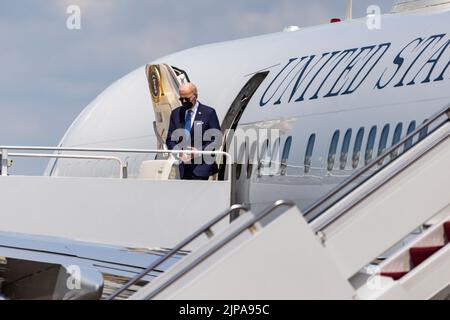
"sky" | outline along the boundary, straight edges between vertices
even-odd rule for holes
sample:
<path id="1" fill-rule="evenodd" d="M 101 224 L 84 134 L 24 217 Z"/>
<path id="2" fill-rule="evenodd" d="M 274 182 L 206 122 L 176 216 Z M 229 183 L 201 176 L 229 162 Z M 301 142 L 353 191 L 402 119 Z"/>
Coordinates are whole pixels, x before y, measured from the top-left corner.
<path id="1" fill-rule="evenodd" d="M 21 145 L 56 146 L 74 119 L 92 100 L 112 83 L 133 70 L 159 57 L 194 46 L 281 31 L 286 26 L 295 25 L 303 27 L 327 23 L 331 17 L 345 17 L 346 0 L 192 0 L 188 1 L 172 0 L 30 0 L 10 1 L 2 0 L 0 4 L 0 68 L 0 145 Z M 393 0 L 354 0 L 354 17 L 366 16 L 367 7 L 374 4 L 379 5 L 384 13 L 389 13 Z M 23 174 L 40 174 L 45 166 L 45 161 L 31 160 L 16 160 L 14 166 L 22 165 L 14 171 Z M 66 10 L 72 5 L 76 5 L 81 9 L 80 29 L 71 30 L 67 28 L 67 21 L 70 17 Z"/>

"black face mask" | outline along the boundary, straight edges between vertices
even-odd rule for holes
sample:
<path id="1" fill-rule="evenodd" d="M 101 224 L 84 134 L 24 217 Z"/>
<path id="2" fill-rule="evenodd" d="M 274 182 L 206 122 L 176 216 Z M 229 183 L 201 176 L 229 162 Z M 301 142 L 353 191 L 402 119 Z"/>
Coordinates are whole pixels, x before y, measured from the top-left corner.
<path id="1" fill-rule="evenodd" d="M 184 98 L 180 98 L 180 102 L 181 102 L 183 107 L 187 109 L 191 109 L 193 107 L 193 103 L 188 99 Z"/>

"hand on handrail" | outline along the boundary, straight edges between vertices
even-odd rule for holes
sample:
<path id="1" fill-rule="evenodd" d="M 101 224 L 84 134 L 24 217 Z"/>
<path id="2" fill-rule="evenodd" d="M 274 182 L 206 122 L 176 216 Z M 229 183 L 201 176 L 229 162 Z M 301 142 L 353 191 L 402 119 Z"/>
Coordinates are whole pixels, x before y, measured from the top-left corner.
<path id="1" fill-rule="evenodd" d="M 197 155 L 194 153 L 182 153 L 182 151 L 179 155 L 179 159 L 185 163 L 188 163 L 192 161 L 192 159 Z M 187 149 L 193 152 L 198 152 L 198 150 L 196 148 L 192 147 L 187 147 Z"/>

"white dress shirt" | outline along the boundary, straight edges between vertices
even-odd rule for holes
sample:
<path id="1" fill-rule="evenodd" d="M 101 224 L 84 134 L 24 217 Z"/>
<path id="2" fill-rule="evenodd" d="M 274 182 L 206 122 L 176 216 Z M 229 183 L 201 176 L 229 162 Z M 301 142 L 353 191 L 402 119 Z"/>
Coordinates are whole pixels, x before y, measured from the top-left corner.
<path id="1" fill-rule="evenodd" d="M 193 126 L 196 115 L 199 105 L 199 104 L 198 100 L 193 107 L 192 109 L 188 109 L 192 111 L 191 124 L 191 128 L 193 128 Z M 187 116 L 187 114 L 188 110 L 186 113 L 186 118 Z"/>

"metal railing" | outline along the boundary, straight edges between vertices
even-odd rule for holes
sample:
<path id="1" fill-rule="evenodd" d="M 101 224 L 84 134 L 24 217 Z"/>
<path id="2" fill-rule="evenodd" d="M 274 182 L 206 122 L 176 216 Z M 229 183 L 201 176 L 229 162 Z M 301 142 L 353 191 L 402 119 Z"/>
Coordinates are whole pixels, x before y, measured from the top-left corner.
<path id="1" fill-rule="evenodd" d="M 165 255 L 155 261 L 139 274 L 131 279 L 123 286 L 111 295 L 107 300 L 113 300 L 133 285 L 135 284 L 156 268 L 166 261 L 185 247 L 204 234 L 210 239 L 215 235 L 212 229 L 215 225 L 227 217 L 231 214 L 240 211 L 247 211 L 249 210 L 247 206 L 239 205 L 234 205 L 207 223 L 185 239 L 178 244 L 173 248 Z"/>
<path id="2" fill-rule="evenodd" d="M 26 158 L 47 158 L 68 159 L 91 160 L 107 160 L 114 161 L 118 162 L 119 166 L 119 178 L 121 179 L 126 178 L 127 172 L 127 165 L 120 158 L 111 156 L 96 156 L 74 155 L 42 154 L 22 153 L 8 153 L 5 150 L 2 154 L 2 165 L 1 176 L 7 176 L 9 167 L 8 160 L 9 157 Z M 8 156 L 5 158 L 3 157 L 3 153 Z"/>
<path id="3" fill-rule="evenodd" d="M 428 136 L 450 120 L 450 105 L 447 105 L 444 109 L 436 114 L 404 138 L 398 143 L 390 148 L 370 163 L 359 170 L 337 187 L 321 198 L 303 213 L 306 219 L 309 216 L 314 215 L 311 220 L 318 218 L 327 210 L 352 192 L 362 184 L 378 173 L 387 166 L 394 160 L 400 157 L 423 139 L 419 139 L 416 143 L 410 144 L 416 136 L 422 135 L 423 130 L 427 130 Z M 250 228 L 276 209 L 282 206 L 294 207 L 295 203 L 291 201 L 285 201 L 279 200 L 260 214 L 251 219 L 206 251 L 153 290 L 145 299 L 151 299 L 160 293 L 191 270 L 197 265 L 205 260 L 237 237 L 246 230 Z M 153 264 L 140 275 L 131 280 L 128 284 L 109 298 L 113 299 L 128 288 L 135 283 L 158 265 L 170 258 L 168 257 L 161 261 L 158 261 Z M 315 231 L 317 232 L 322 230 L 331 223 L 340 217 L 345 214 L 345 210 L 330 218 Z M 445 118 L 430 131 L 428 131 L 431 125 L 435 125 L 440 118 Z M 364 177 L 363 181 L 355 185 L 354 184 L 360 177 Z M 401 147 L 405 147 L 403 151 L 400 155 L 398 152 Z M 384 162 L 389 156 L 392 161 Z M 207 228 L 202 232 L 206 232 L 211 228 Z M 178 250 L 183 247 L 176 246 Z M 358 198 L 353 201 L 359 201 Z M 197 231 L 194 235 L 198 235 Z M 368 173 L 369 175 L 363 176 Z"/>
<path id="4" fill-rule="evenodd" d="M 151 299 L 157 295 L 195 267 L 222 248 L 227 244 L 236 238 L 246 230 L 250 228 L 257 223 L 274 211 L 274 210 L 284 206 L 290 208 L 296 205 L 291 201 L 279 200 L 259 214 L 248 221 L 244 223 L 238 228 L 219 242 L 210 248 L 204 253 L 195 259 L 186 266 L 179 271 L 173 276 L 152 291 L 145 299 Z"/>
<path id="5" fill-rule="evenodd" d="M 227 160 L 228 181 L 232 181 L 232 169 L 231 171 L 232 158 L 230 154 L 222 151 L 203 151 L 181 150 L 163 150 L 141 149 L 113 149 L 91 148 L 77 148 L 55 147 L 27 146 L 0 146 L 1 153 L 0 157 L 1 163 L 1 173 L 4 177 L 8 175 L 8 167 L 9 157 L 38 158 L 65 158 L 84 159 L 88 160 L 92 159 L 101 160 L 110 160 L 119 161 L 121 167 L 119 176 L 122 178 L 127 178 L 127 170 L 128 164 L 117 157 L 110 156 L 80 155 L 42 154 L 18 153 L 10 153 L 11 150 L 16 151 L 38 151 L 61 152 L 79 152 L 102 153 L 118 153 L 141 154 L 170 154 L 175 156 L 180 154 L 193 155 L 200 155 L 217 156 L 224 156 Z"/>
<path id="6" fill-rule="evenodd" d="M 367 165 L 358 171 L 322 197 L 312 205 L 304 211 L 304 216 L 309 223 L 313 223 L 316 219 L 320 217 L 329 209 L 377 174 L 386 167 L 409 151 L 426 137 L 421 137 L 425 129 L 428 136 L 450 121 L 450 104 L 444 108 L 433 116 L 412 132 Z M 349 209 L 344 209 L 320 224 L 314 227 L 314 231 L 319 232 L 323 230 L 346 213 Z M 397 172 L 399 172 L 422 155 L 418 155 L 415 159 L 402 166 Z M 363 199 L 352 199 L 352 203 L 346 208 L 351 207 Z M 415 137 L 420 136 L 417 142 L 413 143 Z M 399 153 L 400 147 L 404 147 L 403 152 Z M 381 183 L 371 191 L 380 188 Z M 390 156 L 390 161 L 384 161 Z M 431 131 L 429 130 L 432 125 L 434 125 Z M 357 182 L 358 179 L 362 179 L 362 181 Z"/>

